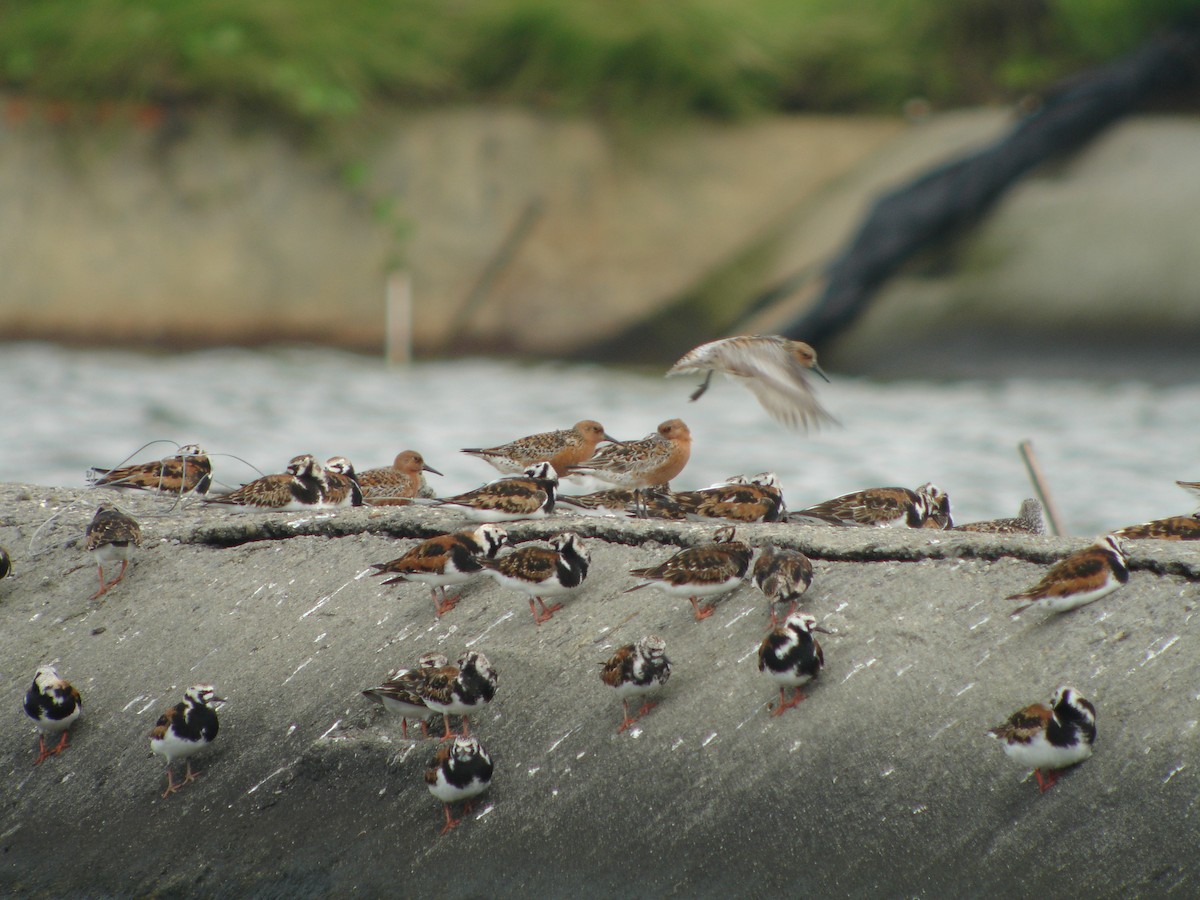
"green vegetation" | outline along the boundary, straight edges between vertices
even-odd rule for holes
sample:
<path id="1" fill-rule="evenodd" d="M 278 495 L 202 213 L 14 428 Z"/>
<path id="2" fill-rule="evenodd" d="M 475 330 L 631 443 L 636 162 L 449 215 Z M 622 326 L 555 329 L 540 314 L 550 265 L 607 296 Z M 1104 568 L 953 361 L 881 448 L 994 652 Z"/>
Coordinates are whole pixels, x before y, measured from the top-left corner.
<path id="1" fill-rule="evenodd" d="M 690 114 L 727 118 L 769 109 L 893 110 L 905 99 L 919 94 L 940 105 L 986 101 L 1040 87 L 1062 74 L 1118 55 L 1197 7 L 1197 0 L 347 0 L 0 0 L 0 88 L 52 100 L 221 102 L 251 114 L 317 126 L 387 103 L 421 106 L 450 102 L 500 100 L 564 111 L 590 111 L 619 118 Z"/>

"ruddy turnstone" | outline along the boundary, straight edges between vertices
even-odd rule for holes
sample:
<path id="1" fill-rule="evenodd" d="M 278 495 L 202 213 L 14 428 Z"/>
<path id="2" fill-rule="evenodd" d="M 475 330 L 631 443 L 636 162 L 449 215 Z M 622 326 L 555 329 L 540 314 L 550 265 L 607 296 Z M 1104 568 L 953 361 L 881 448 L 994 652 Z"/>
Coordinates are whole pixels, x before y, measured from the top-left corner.
<path id="1" fill-rule="evenodd" d="M 760 553 L 754 564 L 751 576 L 753 582 L 768 599 L 772 625 L 776 624 L 775 604 L 790 603 L 789 615 L 794 613 L 799 599 L 811 585 L 813 578 L 813 567 L 806 555 L 799 551 L 768 544 Z"/>
<path id="2" fill-rule="evenodd" d="M 449 660 L 444 654 L 434 652 L 423 654 L 414 669 L 402 669 L 392 672 L 381 685 L 361 691 L 363 696 L 382 705 L 388 712 L 401 717 L 403 737 L 407 740 L 407 720 L 412 719 L 420 722 L 423 734 L 428 735 L 427 718 L 433 714 L 421 696 L 420 689 L 429 671 L 449 666 Z"/>
<path id="3" fill-rule="evenodd" d="M 582 420 L 570 428 L 527 436 L 502 445 L 490 448 L 466 448 L 461 452 L 481 458 L 502 473 L 518 473 L 536 462 L 549 461 L 560 478 L 566 475 L 570 467 L 580 464 L 592 458 L 599 443 L 616 441 L 608 435 L 601 424 L 593 420 Z"/>
<path id="4" fill-rule="evenodd" d="M 817 677 L 824 665 L 823 649 L 813 636 L 813 631 L 830 632 L 817 623 L 814 617 L 800 612 L 789 616 L 782 625 L 771 630 L 760 645 L 758 656 L 758 669 L 778 683 L 780 692 L 779 703 L 771 712 L 771 716 L 777 716 L 806 699 L 800 688 Z M 789 700 L 786 695 L 786 687 L 793 687 L 793 695 Z"/>
<path id="5" fill-rule="evenodd" d="M 338 456 L 328 459 L 324 467 L 325 477 L 321 500 L 322 506 L 337 507 L 351 506 L 355 507 L 363 505 L 363 494 L 352 463 L 345 457 Z"/>
<path id="6" fill-rule="evenodd" d="M 601 666 L 600 678 L 603 683 L 615 689 L 618 697 L 622 700 L 624 713 L 623 721 L 617 731 L 622 732 L 653 708 L 656 704 L 646 700 L 635 716 L 630 716 L 628 706 L 630 697 L 642 696 L 665 684 L 670 676 L 670 662 L 666 655 L 665 643 L 661 637 L 647 635 L 635 643 L 627 644 L 618 648 L 611 658 Z"/>
<path id="7" fill-rule="evenodd" d="M 741 383 L 752 392 L 769 415 L 790 428 L 806 428 L 836 421 L 817 401 L 808 377 L 810 369 L 828 382 L 828 378 L 818 364 L 816 353 L 810 345 L 775 335 L 743 335 L 703 344 L 688 352 L 667 372 L 667 376 L 705 372 L 705 380 L 689 399 L 695 401 L 706 391 L 715 372 L 723 372 L 732 380 Z"/>
<path id="8" fill-rule="evenodd" d="M 540 462 L 527 467 L 521 475 L 503 477 L 474 490 L 455 496 L 432 501 L 432 505 L 462 513 L 474 521 L 492 522 L 509 521 L 545 516 L 553 512 L 557 494 L 558 478 L 550 462 Z"/>
<path id="9" fill-rule="evenodd" d="M 637 501 L 640 493 L 628 488 L 614 488 L 581 495 L 558 495 L 558 502 L 563 505 L 574 507 L 586 514 L 603 514 L 623 515 L 629 506 Z M 653 485 L 647 490 L 650 492 L 669 492 L 669 485 Z"/>
<path id="10" fill-rule="evenodd" d="M 186 690 L 183 701 L 165 710 L 150 733 L 150 745 L 152 752 L 166 757 L 168 786 L 163 795 L 164 799 L 198 776 L 191 768 L 190 757 L 210 744 L 217 735 L 219 727 L 216 710 L 209 704 L 224 703 L 224 699 L 217 696 L 213 686 L 201 683 Z M 174 782 L 171 769 L 174 759 L 187 758 L 186 773 L 183 782 L 178 784 Z"/>
<path id="11" fill-rule="evenodd" d="M 1055 691 L 1049 705 L 1033 704 L 1015 713 L 1003 724 L 988 731 L 990 735 L 1000 740 L 1007 755 L 1023 766 L 1034 769 L 1040 792 L 1044 793 L 1057 782 L 1058 771 L 1083 761 L 1091 755 L 1096 735 L 1096 712 L 1092 703 L 1081 696 L 1075 688 L 1062 686 Z"/>
<path id="12" fill-rule="evenodd" d="M 740 522 L 778 522 L 786 511 L 777 477 L 772 473 L 762 473 L 750 479 L 739 478 L 701 490 L 663 493 L 648 492 L 644 501 L 645 513 L 652 517 L 661 512 L 665 518 L 692 518 L 703 519 L 720 518 Z M 634 503 L 631 514 L 642 514 L 639 504 Z"/>
<path id="13" fill-rule="evenodd" d="M 1200 540 L 1200 512 L 1187 516 L 1177 516 L 1125 527 L 1112 532 L 1121 539 L 1147 539 L 1177 541 Z"/>
<path id="14" fill-rule="evenodd" d="M 1046 530 L 1041 502 L 1036 499 L 1028 498 L 1022 503 L 1017 517 L 982 521 L 953 526 L 951 530 L 1003 534 L 1023 533 L 1030 534 L 1045 534 Z"/>
<path id="15" fill-rule="evenodd" d="M 735 539 L 734 527 L 723 527 L 716 532 L 712 543 L 684 549 L 657 566 L 630 570 L 630 574 L 640 579 L 639 583 L 625 592 L 632 592 L 648 586 L 657 588 L 672 596 L 687 597 L 693 607 L 696 621 L 712 616 L 716 608 L 712 605 L 700 606 L 698 600 L 703 597 L 715 597 L 728 593 L 742 584 L 748 570 L 753 552 L 749 545 Z"/>
<path id="16" fill-rule="evenodd" d="M 498 675 L 484 655 L 474 651 L 468 651 L 459 660 L 457 664 L 423 670 L 425 677 L 418 687 L 420 697 L 431 711 L 442 714 L 444 725 L 444 740 L 453 736 L 449 724 L 449 714 L 462 716 L 462 735 L 469 734 L 469 713 L 493 699 L 498 683 Z"/>
<path id="17" fill-rule="evenodd" d="M 1103 537 L 1094 544 L 1065 558 L 1053 566 L 1035 586 L 1005 598 L 1023 602 L 1009 614 L 1015 617 L 1031 608 L 1047 612 L 1057 613 L 1067 611 L 1095 601 L 1118 589 L 1130 579 L 1125 550 L 1119 538 L 1111 534 Z"/>
<path id="18" fill-rule="evenodd" d="M 108 469 L 93 467 L 88 474 L 88 481 L 94 485 L 149 490 L 173 493 L 187 493 L 206 494 L 211 484 L 211 463 L 205 451 L 198 445 L 191 444 L 181 447 L 177 455 L 154 461 Z"/>
<path id="19" fill-rule="evenodd" d="M 90 599 L 94 600 L 104 594 L 123 579 L 134 548 L 141 546 L 142 538 L 139 524 L 135 519 L 121 511 L 111 504 L 102 503 L 85 531 L 85 549 L 92 553 L 97 562 L 100 587 Z M 116 578 L 109 582 L 104 577 L 104 565 L 120 561 L 122 567 Z"/>
<path id="20" fill-rule="evenodd" d="M 396 456 L 391 466 L 369 469 L 359 473 L 358 480 L 366 503 L 373 505 L 403 505 L 413 498 L 434 498 L 435 493 L 424 477 L 423 472 L 442 475 L 439 471 L 426 464 L 422 455 L 414 450 L 405 450 Z"/>
<path id="21" fill-rule="evenodd" d="M 465 583 L 481 573 L 483 568 L 478 557 L 493 559 L 501 547 L 507 543 L 507 533 L 500 525 L 484 524 L 475 529 L 439 535 L 419 543 L 402 556 L 386 563 L 373 564 L 375 576 L 390 575 L 395 576 L 382 583 L 386 585 L 408 581 L 430 584 L 436 613 L 439 617 L 456 605 L 458 597 L 448 597 L 445 588 L 450 585 Z M 437 599 L 440 588 L 441 600 Z"/>
<path id="22" fill-rule="evenodd" d="M 39 732 L 39 754 L 33 765 L 38 765 L 49 756 L 59 754 L 68 746 L 68 729 L 81 714 L 82 704 L 80 693 L 68 682 L 60 677 L 53 666 L 42 666 L 37 669 L 32 684 L 26 693 L 24 701 L 24 711 L 33 720 Z M 57 734 L 61 732 L 61 739 L 53 748 L 47 748 L 44 737 L 48 734 Z"/>
<path id="23" fill-rule="evenodd" d="M 656 432 L 640 440 L 611 444 L 602 448 L 588 461 L 573 467 L 572 473 L 591 475 L 619 487 L 639 489 L 666 484 L 683 470 L 690 457 L 692 438 L 687 426 L 681 419 L 671 419 L 660 424 Z"/>
<path id="24" fill-rule="evenodd" d="M 282 511 L 299 510 L 312 510 L 322 505 L 322 495 L 326 482 L 324 470 L 311 454 L 301 454 L 291 460 L 285 473 L 268 475 L 250 482 L 231 492 L 218 496 L 204 497 L 205 503 L 228 505 L 250 510 Z"/>
<path id="25" fill-rule="evenodd" d="M 547 607 L 544 598 L 566 595 L 579 588 L 588 575 L 590 555 L 581 538 L 573 532 L 567 532 L 550 538 L 549 546 L 523 546 L 506 555 L 480 561 L 485 571 L 500 584 L 529 594 L 529 603 L 536 625 L 548 621 L 562 606 L 561 602 Z M 535 601 L 541 606 L 540 612 L 535 605 Z"/>
<path id="26" fill-rule="evenodd" d="M 948 495 L 933 484 L 927 482 L 914 491 L 901 487 L 885 487 L 871 488 L 839 496 L 791 514 L 788 520 L 810 519 L 840 526 L 907 526 L 913 528 L 923 528 L 930 519 L 934 520 L 939 527 L 946 528 L 952 525 Z"/>
<path id="27" fill-rule="evenodd" d="M 430 792 L 444 804 L 445 822 L 440 834 L 445 834 L 460 824 L 461 820 L 452 818 L 450 807 L 452 803 L 465 800 L 464 814 L 470 812 L 474 799 L 489 787 L 493 772 L 493 763 L 488 753 L 475 738 L 459 736 L 451 742 L 443 743 L 438 749 L 431 766 L 423 776 Z"/>

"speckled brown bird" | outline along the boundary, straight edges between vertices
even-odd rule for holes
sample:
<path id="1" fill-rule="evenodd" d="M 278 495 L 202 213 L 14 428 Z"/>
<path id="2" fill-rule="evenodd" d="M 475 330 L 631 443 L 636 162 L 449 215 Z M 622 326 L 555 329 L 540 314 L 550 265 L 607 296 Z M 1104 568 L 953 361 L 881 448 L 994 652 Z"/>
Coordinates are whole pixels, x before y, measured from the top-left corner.
<path id="1" fill-rule="evenodd" d="M 156 491 L 171 493 L 194 493 L 203 495 L 208 491 L 212 480 L 212 466 L 205 450 L 193 443 L 180 448 L 179 454 L 159 460 L 109 469 L 94 467 L 88 471 L 88 479 L 92 485 Z"/>
<path id="2" fill-rule="evenodd" d="M 346 457 L 336 456 L 327 460 L 324 466 L 325 478 L 321 498 L 321 505 L 331 507 L 355 507 L 363 505 L 363 494 L 353 464 Z"/>
<path id="3" fill-rule="evenodd" d="M 428 465 L 420 453 L 413 450 L 404 450 L 396 456 L 391 466 L 368 469 L 358 474 L 358 481 L 363 492 L 364 502 L 370 505 L 407 505 L 412 498 L 432 498 L 437 496 L 422 474 L 426 472 L 441 476 L 441 472 Z"/>
<path id="4" fill-rule="evenodd" d="M 925 483 L 914 491 L 903 487 L 885 487 L 871 488 L 846 494 L 789 514 L 789 521 L 812 520 L 840 526 L 860 526 L 924 528 L 931 518 L 940 529 L 952 526 L 948 495 L 932 483 Z"/>
<path id="5" fill-rule="evenodd" d="M 1176 541 L 1185 541 L 1200 540 L 1200 512 L 1187 516 L 1176 516 L 1124 527 L 1113 532 L 1118 538 L 1139 540 L 1144 539 Z"/>
<path id="6" fill-rule="evenodd" d="M 1055 565 L 1030 589 L 1008 596 L 1007 600 L 1022 601 L 1010 613 L 1014 618 L 1030 608 L 1055 613 L 1067 611 L 1095 601 L 1118 589 L 1129 580 L 1129 570 L 1125 550 L 1119 538 L 1111 534 L 1103 537 L 1095 543 L 1070 555 Z"/>
<path id="7" fill-rule="evenodd" d="M 424 670 L 425 678 L 417 687 L 420 696 L 430 710 L 443 716 L 444 730 L 443 740 L 453 737 L 449 723 L 449 714 L 462 716 L 462 736 L 469 735 L 469 714 L 488 703 L 494 698 L 498 685 L 498 674 L 484 654 L 469 650 L 459 659 L 458 664 Z"/>
<path id="8" fill-rule="evenodd" d="M 431 587 L 436 616 L 440 617 L 454 607 L 460 598 L 447 596 L 446 586 L 466 583 L 483 572 L 479 558 L 492 559 L 507 542 L 507 532 L 497 524 L 483 524 L 477 528 L 439 535 L 422 541 L 402 556 L 385 563 L 373 564 L 375 576 L 392 575 L 383 584 L 387 585 L 409 581 L 427 584 Z M 437 598 L 440 589 L 441 601 Z"/>
<path id="9" fill-rule="evenodd" d="M 321 507 L 323 492 L 327 483 L 323 468 L 311 454 L 301 454 L 291 460 L 285 473 L 266 475 L 224 495 L 203 497 L 205 503 L 231 506 L 246 510 L 268 511 L 312 510 Z"/>
<path id="10" fill-rule="evenodd" d="M 670 662 L 666 655 L 666 645 L 662 638 L 652 635 L 618 648 L 609 660 L 601 664 L 600 678 L 603 683 L 613 688 L 623 704 L 623 721 L 616 731 L 623 732 L 653 708 L 656 704 L 647 700 L 635 715 L 629 715 L 629 698 L 643 696 L 667 683 L 671 673 Z"/>
<path id="11" fill-rule="evenodd" d="M 706 391 L 715 372 L 720 372 L 749 389 L 772 417 L 789 428 L 802 429 L 836 421 L 817 401 L 808 377 L 810 370 L 828 381 L 828 377 L 818 364 L 815 350 L 808 344 L 776 335 L 743 335 L 703 344 L 688 352 L 667 372 L 668 376 L 705 372 L 705 381 L 690 397 L 694 402 Z"/>
<path id="12" fill-rule="evenodd" d="M 646 587 L 655 587 L 671 596 L 686 597 L 693 607 L 696 620 L 702 620 L 712 615 L 716 608 L 711 604 L 700 606 L 699 599 L 705 597 L 716 597 L 730 592 L 743 583 L 749 567 L 753 552 L 748 544 L 736 540 L 734 527 L 720 528 L 715 534 L 713 542 L 681 550 L 657 566 L 630 570 L 630 574 L 642 580 L 636 585 L 624 592 L 628 593 Z"/>
<path id="13" fill-rule="evenodd" d="M 593 420 L 581 420 L 570 428 L 526 436 L 505 444 L 490 448 L 466 448 L 461 452 L 481 458 L 502 473 L 519 473 L 532 464 L 543 461 L 549 461 L 560 478 L 566 475 L 570 468 L 591 459 L 596 451 L 597 445 L 603 442 L 615 442 L 600 423 Z"/>
<path id="14" fill-rule="evenodd" d="M 410 669 L 401 669 L 391 672 L 380 685 L 362 691 L 363 696 L 381 705 L 387 712 L 401 717 L 403 738 L 408 739 L 407 720 L 412 719 L 419 720 L 423 735 L 428 736 L 427 718 L 433 714 L 422 697 L 420 691 L 430 671 L 448 666 L 450 661 L 444 654 L 432 652 L 423 654 L 419 659 L 417 666 Z"/>
<path id="15" fill-rule="evenodd" d="M 611 444 L 602 448 L 588 461 L 572 468 L 572 473 L 590 475 L 620 487 L 637 489 L 666 484 L 683 470 L 690 457 L 692 438 L 687 425 L 681 419 L 671 419 L 660 424 L 655 433 L 640 440 Z"/>
<path id="16" fill-rule="evenodd" d="M 579 589 L 587 577 L 590 564 L 589 551 L 580 537 L 571 531 L 550 538 L 549 547 L 537 545 L 523 546 L 504 556 L 498 556 L 495 560 L 479 559 L 484 570 L 503 586 L 518 590 L 529 596 L 529 604 L 535 623 L 539 625 L 547 621 L 563 606 L 560 602 L 547 607 L 544 598 L 566 595 Z"/>
<path id="17" fill-rule="evenodd" d="M 1017 517 L 1013 518 L 1004 518 L 974 522 L 953 526 L 950 530 L 999 534 L 1045 534 L 1046 530 L 1041 503 L 1032 497 L 1023 501 Z"/>
<path id="18" fill-rule="evenodd" d="M 613 488 L 580 495 L 559 495 L 558 501 L 562 506 L 573 507 L 584 514 L 611 515 L 624 515 L 630 504 L 637 502 L 640 492 L 627 488 Z M 654 485 L 647 489 L 647 493 L 662 492 L 669 492 L 669 485 Z"/>
<path id="19" fill-rule="evenodd" d="M 142 540 L 140 525 L 134 518 L 124 513 L 111 504 L 105 503 L 100 505 L 85 532 L 84 548 L 91 553 L 97 562 L 100 587 L 90 599 L 95 600 L 104 594 L 124 578 L 134 549 L 141 546 Z M 122 567 L 116 578 L 106 582 L 103 566 L 120 561 Z"/>
<path id="20" fill-rule="evenodd" d="M 762 473 L 749 479 L 741 478 L 700 490 L 677 492 L 646 491 L 642 499 L 633 503 L 629 509 L 631 515 L 675 519 L 725 519 L 738 522 L 778 522 L 786 512 L 778 480 L 773 473 Z"/>
<path id="21" fill-rule="evenodd" d="M 789 616 L 795 612 L 799 599 L 810 587 L 814 576 L 812 563 L 805 554 L 798 550 L 777 547 L 773 544 L 769 544 L 761 550 L 752 570 L 751 579 L 768 600 L 772 626 L 777 623 L 775 604 L 790 603 Z"/>
<path id="22" fill-rule="evenodd" d="M 470 520 L 486 522 L 501 522 L 545 516 L 553 512 L 557 496 L 558 478 L 550 462 L 539 462 L 528 467 L 523 474 L 503 477 L 474 490 L 454 496 L 431 501 L 431 505 L 464 514 Z"/>

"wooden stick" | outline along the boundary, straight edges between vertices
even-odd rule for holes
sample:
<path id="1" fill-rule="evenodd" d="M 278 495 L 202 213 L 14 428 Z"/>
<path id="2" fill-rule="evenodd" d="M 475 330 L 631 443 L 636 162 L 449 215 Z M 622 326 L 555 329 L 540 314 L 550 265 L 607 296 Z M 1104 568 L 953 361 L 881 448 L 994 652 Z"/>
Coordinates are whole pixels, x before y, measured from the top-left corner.
<path id="1" fill-rule="evenodd" d="M 1060 536 L 1063 532 L 1056 508 L 1050 498 L 1040 467 L 1037 462 L 1033 449 L 1031 440 L 1024 440 L 1017 446 L 1033 483 L 1034 488 L 1044 508 L 1051 534 Z"/>

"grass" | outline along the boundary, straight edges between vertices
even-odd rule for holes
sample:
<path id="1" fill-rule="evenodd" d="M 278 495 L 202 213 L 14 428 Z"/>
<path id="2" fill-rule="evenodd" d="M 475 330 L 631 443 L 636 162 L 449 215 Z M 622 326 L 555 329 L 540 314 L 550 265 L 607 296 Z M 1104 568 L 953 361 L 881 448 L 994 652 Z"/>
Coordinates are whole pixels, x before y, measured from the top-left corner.
<path id="1" fill-rule="evenodd" d="M 1157 29 L 1196 11 L 1197 0 L 352 0 L 0 0 L 0 88 L 54 101 L 222 103 L 252 115 L 318 127 L 386 103 L 420 107 L 446 103 L 505 101 L 551 110 L 650 120 L 679 115 L 732 118 L 773 110 L 892 110 L 916 94 L 942 105 L 999 100 L 1045 85 L 1056 77 L 1125 52 Z"/>

